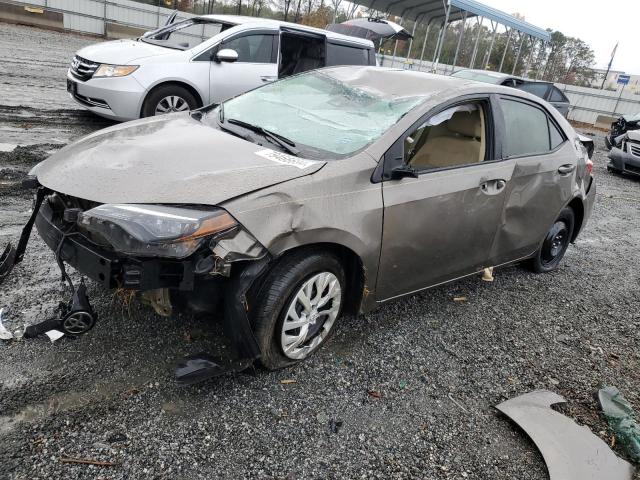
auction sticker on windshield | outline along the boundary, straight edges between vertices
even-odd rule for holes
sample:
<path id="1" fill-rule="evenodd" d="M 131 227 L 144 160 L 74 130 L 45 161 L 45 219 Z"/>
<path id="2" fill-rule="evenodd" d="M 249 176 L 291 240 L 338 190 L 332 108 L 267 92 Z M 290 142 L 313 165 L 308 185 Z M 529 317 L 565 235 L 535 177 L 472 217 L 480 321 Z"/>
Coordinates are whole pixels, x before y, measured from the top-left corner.
<path id="1" fill-rule="evenodd" d="M 318 162 L 310 160 L 303 159 L 281 152 L 274 151 L 269 149 L 263 149 L 265 150 L 256 151 L 255 154 L 267 159 L 284 165 L 293 166 L 300 169 L 305 169 L 313 165 Z"/>

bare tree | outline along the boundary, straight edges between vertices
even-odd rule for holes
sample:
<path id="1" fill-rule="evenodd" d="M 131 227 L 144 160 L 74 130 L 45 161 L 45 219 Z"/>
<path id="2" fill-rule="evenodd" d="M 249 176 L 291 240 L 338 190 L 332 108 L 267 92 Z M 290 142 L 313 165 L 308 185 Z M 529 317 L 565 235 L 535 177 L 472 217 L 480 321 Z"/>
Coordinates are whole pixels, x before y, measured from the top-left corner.
<path id="1" fill-rule="evenodd" d="M 347 19 L 351 19 L 355 17 L 354 16 L 360 5 L 359 5 L 355 3 L 348 2 L 348 5 L 346 13 L 347 15 Z"/>
<path id="2" fill-rule="evenodd" d="M 341 5 L 343 0 L 331 0 L 331 4 L 333 7 L 333 18 L 332 23 L 335 23 L 338 15 L 338 11 L 340 6 Z"/>

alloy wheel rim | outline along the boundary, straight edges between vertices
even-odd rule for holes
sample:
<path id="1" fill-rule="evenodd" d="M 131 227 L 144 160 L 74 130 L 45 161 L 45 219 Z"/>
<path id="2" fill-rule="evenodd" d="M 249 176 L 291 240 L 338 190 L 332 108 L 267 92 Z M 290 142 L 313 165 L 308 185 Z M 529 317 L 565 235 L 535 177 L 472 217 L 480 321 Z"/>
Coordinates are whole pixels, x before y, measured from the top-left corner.
<path id="1" fill-rule="evenodd" d="M 155 115 L 159 115 L 190 110 L 189 106 L 186 100 L 179 96 L 171 95 L 173 96 L 167 96 L 160 100 L 156 106 Z"/>
<path id="2" fill-rule="evenodd" d="M 342 292 L 340 283 L 337 277 L 331 272 L 322 272 L 312 276 L 304 282 L 293 296 L 287 308 L 281 331 L 280 340 L 283 353 L 289 358 L 297 360 L 304 358 L 317 349 L 329 333 L 339 313 L 342 299 Z"/>
<path id="3" fill-rule="evenodd" d="M 549 231 L 545 239 L 542 251 L 542 264 L 547 265 L 552 264 L 558 257 L 562 255 L 568 244 L 569 239 L 567 225 L 563 222 L 558 220 Z"/>

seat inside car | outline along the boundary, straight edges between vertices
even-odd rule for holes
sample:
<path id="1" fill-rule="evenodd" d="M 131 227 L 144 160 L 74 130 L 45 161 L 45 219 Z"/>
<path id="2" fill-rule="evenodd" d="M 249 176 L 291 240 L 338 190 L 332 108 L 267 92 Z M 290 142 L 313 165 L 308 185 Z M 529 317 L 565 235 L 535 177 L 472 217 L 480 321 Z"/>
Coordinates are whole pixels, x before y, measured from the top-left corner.
<path id="1" fill-rule="evenodd" d="M 471 111 L 465 110 L 455 111 L 448 120 L 433 126 L 426 126 L 415 141 L 416 145 L 410 151 L 408 163 L 417 168 L 441 168 L 480 162 L 484 161 L 485 155 L 484 114 L 480 105 L 474 105 Z"/>

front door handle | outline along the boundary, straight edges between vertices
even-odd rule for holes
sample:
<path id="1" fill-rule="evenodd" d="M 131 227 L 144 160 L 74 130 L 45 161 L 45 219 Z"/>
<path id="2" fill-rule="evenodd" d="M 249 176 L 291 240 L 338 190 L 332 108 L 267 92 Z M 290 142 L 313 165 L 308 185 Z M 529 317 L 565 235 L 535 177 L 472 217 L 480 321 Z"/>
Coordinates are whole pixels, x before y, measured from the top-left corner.
<path id="1" fill-rule="evenodd" d="M 495 179 L 491 180 L 485 181 L 480 184 L 480 188 L 483 193 L 490 195 L 494 195 L 499 193 L 505 188 L 506 184 L 506 180 L 502 179 Z"/>
<path id="2" fill-rule="evenodd" d="M 271 82 L 277 80 L 277 77 L 275 76 L 261 76 L 261 80 L 264 82 Z"/>
<path id="3" fill-rule="evenodd" d="M 575 170 L 575 165 L 570 164 L 566 164 L 561 166 L 558 168 L 558 173 L 562 175 L 567 175 L 571 173 Z"/>

